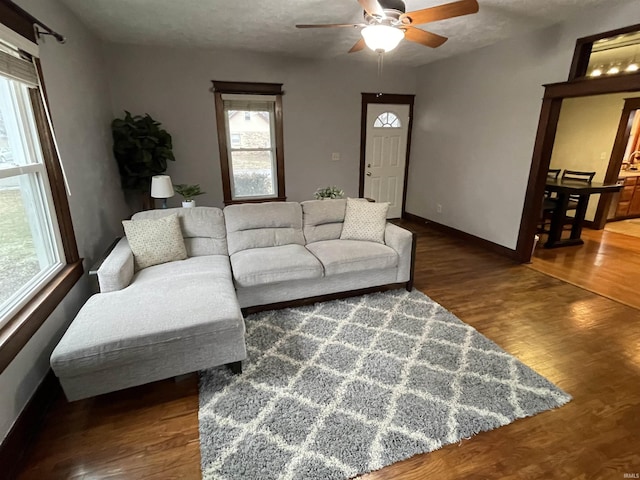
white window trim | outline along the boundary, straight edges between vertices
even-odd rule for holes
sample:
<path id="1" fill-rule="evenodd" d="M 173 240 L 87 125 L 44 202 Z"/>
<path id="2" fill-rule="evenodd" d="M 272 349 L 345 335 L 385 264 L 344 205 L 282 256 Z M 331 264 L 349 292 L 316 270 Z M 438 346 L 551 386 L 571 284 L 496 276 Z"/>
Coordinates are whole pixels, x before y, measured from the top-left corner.
<path id="1" fill-rule="evenodd" d="M 21 101 L 18 105 L 22 119 L 28 122 L 32 135 L 22 136 L 22 149 L 37 162 L 13 167 L 0 169 L 0 179 L 17 177 L 25 174 L 32 179 L 32 185 L 26 188 L 37 189 L 40 193 L 32 197 L 41 202 L 40 208 L 32 212 L 37 218 L 34 222 L 37 227 L 47 232 L 42 236 L 44 241 L 48 243 L 47 250 L 52 256 L 50 265 L 41 270 L 9 297 L 0 308 L 0 328 L 4 325 L 19 311 L 40 292 L 41 288 L 60 272 L 67 265 L 62 240 L 46 166 L 43 159 L 32 111 L 25 107 L 31 103 L 28 97 L 22 90 L 18 94 L 14 89 L 14 95 L 21 96 Z M 21 83 L 12 78 L 12 82 Z"/>
<path id="2" fill-rule="evenodd" d="M 35 57 L 39 57 L 39 49 L 38 45 L 28 40 L 1 23 L 0 24 L 0 41 L 8 45 L 23 51 Z"/>
<path id="3" fill-rule="evenodd" d="M 270 148 L 243 148 L 233 147 L 231 139 L 231 132 L 227 106 L 223 107 L 225 123 L 225 131 L 227 139 L 227 149 L 230 187 L 232 200 L 263 199 L 270 199 L 278 197 L 277 155 L 275 110 L 276 104 L 276 96 L 268 95 L 246 95 L 222 94 L 222 100 L 235 100 L 260 103 L 271 103 L 273 106 L 269 116 L 270 130 Z M 237 151 L 248 152 L 262 152 L 266 151 L 271 152 L 271 176 L 273 183 L 273 194 L 269 195 L 236 195 L 235 192 L 233 164 L 233 157 L 232 153 Z"/>

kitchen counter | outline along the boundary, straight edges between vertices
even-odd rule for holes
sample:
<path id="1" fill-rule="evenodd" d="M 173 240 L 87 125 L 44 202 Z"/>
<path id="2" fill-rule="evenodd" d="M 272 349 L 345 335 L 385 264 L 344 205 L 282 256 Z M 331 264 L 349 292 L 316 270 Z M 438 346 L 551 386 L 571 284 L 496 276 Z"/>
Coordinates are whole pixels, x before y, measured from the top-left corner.
<path id="1" fill-rule="evenodd" d="M 640 170 L 626 170 L 620 172 L 618 178 L 618 184 L 622 184 L 622 189 L 620 193 L 613 196 L 607 219 L 617 219 L 636 218 L 640 217 Z"/>
<path id="2" fill-rule="evenodd" d="M 626 170 L 624 171 L 620 171 L 618 178 L 625 178 L 637 176 L 640 176 L 640 170 Z"/>

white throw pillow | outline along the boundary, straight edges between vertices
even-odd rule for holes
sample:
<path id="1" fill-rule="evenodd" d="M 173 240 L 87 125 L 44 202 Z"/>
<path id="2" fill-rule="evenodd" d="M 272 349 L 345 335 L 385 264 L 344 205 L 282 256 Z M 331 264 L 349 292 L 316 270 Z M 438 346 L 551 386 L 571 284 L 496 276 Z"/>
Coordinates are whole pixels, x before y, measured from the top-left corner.
<path id="1" fill-rule="evenodd" d="M 348 198 L 346 208 L 345 218 L 340 239 L 360 240 L 380 243 L 384 244 L 384 237 L 386 225 L 386 217 L 389 205 L 387 202 L 378 203 L 365 201 L 366 200 Z"/>
<path id="2" fill-rule="evenodd" d="M 175 213 L 159 219 L 127 220 L 122 222 L 129 245 L 133 253 L 136 270 L 142 269 L 159 264 L 187 258 L 186 250 L 178 217 Z"/>

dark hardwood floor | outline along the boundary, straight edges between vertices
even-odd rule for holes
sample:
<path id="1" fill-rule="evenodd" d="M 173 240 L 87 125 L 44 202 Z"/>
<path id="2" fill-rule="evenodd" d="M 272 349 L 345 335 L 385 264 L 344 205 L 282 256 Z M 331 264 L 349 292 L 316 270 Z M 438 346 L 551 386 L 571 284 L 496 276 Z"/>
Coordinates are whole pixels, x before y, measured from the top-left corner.
<path id="1" fill-rule="evenodd" d="M 640 474 L 640 311 L 451 238 L 423 226 L 409 225 L 419 233 L 415 286 L 572 395 L 574 400 L 559 409 L 539 414 L 427 454 L 414 457 L 363 477 L 368 480 L 492 478 L 499 479 L 623 479 L 625 474 Z M 49 414 L 20 474 L 21 479 L 89 478 L 96 479 L 199 478 L 198 412 L 197 379 L 193 376 L 177 383 L 171 380 L 70 404 L 60 397 Z"/>

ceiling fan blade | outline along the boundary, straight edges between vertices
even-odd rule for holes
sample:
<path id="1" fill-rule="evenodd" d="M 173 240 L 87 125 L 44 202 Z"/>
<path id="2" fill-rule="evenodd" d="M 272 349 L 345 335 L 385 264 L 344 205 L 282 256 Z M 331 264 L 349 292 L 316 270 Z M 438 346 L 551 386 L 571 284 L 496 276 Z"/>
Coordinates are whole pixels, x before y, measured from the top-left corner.
<path id="1" fill-rule="evenodd" d="M 367 26 L 364 24 L 297 24 L 296 28 L 304 29 L 313 28 L 331 28 L 346 27 L 357 28 Z"/>
<path id="2" fill-rule="evenodd" d="M 407 27 L 402 27 L 405 31 L 405 38 L 413 42 L 421 44 L 428 47 L 435 48 L 439 47 L 447 41 L 447 37 L 442 36 L 416 28 L 409 26 Z"/>
<path id="3" fill-rule="evenodd" d="M 462 0 L 451 3 L 407 13 L 401 15 L 400 19 L 403 23 L 407 24 L 415 25 L 433 22 L 450 18 L 476 13 L 478 12 L 479 8 L 477 0 Z"/>
<path id="4" fill-rule="evenodd" d="M 384 11 L 378 0 L 357 0 L 360 5 L 369 15 L 374 16 L 385 17 Z"/>
<path id="5" fill-rule="evenodd" d="M 364 49 L 366 45 L 364 40 L 363 38 L 359 38 L 361 39 L 350 49 L 348 53 L 352 53 L 360 51 Z"/>

